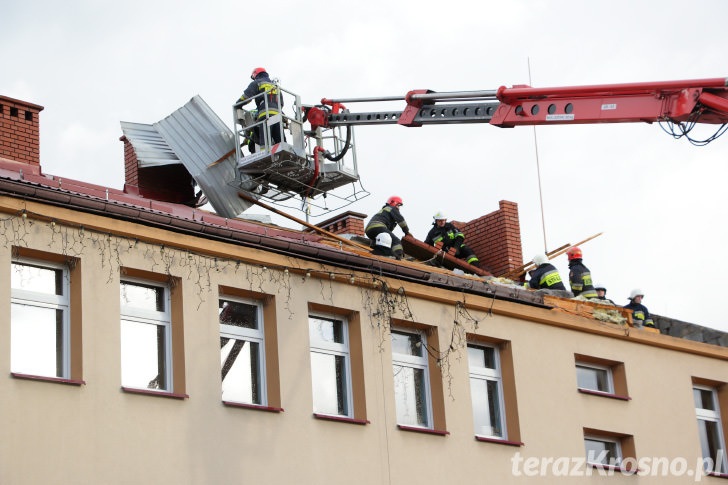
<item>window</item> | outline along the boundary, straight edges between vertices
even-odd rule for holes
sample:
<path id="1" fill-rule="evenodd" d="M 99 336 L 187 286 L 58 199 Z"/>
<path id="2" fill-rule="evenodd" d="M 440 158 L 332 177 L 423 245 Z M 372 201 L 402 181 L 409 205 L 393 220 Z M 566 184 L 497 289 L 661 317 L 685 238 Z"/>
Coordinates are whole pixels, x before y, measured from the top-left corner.
<path id="1" fill-rule="evenodd" d="M 584 389 L 612 394 L 614 393 L 614 389 L 611 369 L 608 367 L 590 363 L 582 362 L 576 362 L 577 384 L 580 389 Z"/>
<path id="2" fill-rule="evenodd" d="M 172 392 L 172 339 L 170 309 L 170 297 L 168 285 L 136 280 L 122 280 L 120 286 L 121 322 L 121 353 L 122 387 Z"/>
<path id="3" fill-rule="evenodd" d="M 612 360 L 580 354 L 575 354 L 575 365 L 578 391 L 585 394 L 589 394 L 626 401 L 632 400 L 628 395 L 626 375 L 624 363 Z"/>
<path id="4" fill-rule="evenodd" d="M 619 467 L 622 460 L 622 453 L 619 439 L 602 436 L 585 435 L 584 441 L 587 461 L 590 465 L 604 466 Z"/>
<path id="5" fill-rule="evenodd" d="M 428 360 L 426 348 L 427 343 L 424 333 L 420 331 L 409 332 L 400 330 L 391 330 L 392 355 L 397 423 L 400 425 L 427 428 L 432 428 L 432 421 L 430 405 L 430 393 L 428 371 Z"/>
<path id="6" fill-rule="evenodd" d="M 587 464 L 594 467 L 601 468 L 612 468 L 635 473 L 637 470 L 637 462 L 634 439 L 633 435 L 590 428 L 584 428 L 584 442 Z"/>
<path id="7" fill-rule="evenodd" d="M 468 355 L 473 415 L 476 436 L 480 436 L 507 439 L 506 432 L 503 399 L 503 392 L 498 350 L 491 346 L 468 344 Z"/>
<path id="8" fill-rule="evenodd" d="M 698 423 L 698 429 L 704 463 L 707 472 L 726 473 L 726 451 L 719 407 L 718 393 L 715 388 L 704 386 L 693 386 L 693 393 Z"/>
<path id="9" fill-rule="evenodd" d="M 339 317 L 334 318 L 316 315 L 309 315 L 309 330 L 311 354 L 311 366 L 314 413 L 319 414 L 352 417 L 352 398 L 348 330 L 347 321 Z"/>
<path id="10" fill-rule="evenodd" d="M 70 377 L 70 296 L 69 271 L 64 265 L 42 261 L 27 259 L 17 259 L 11 263 L 11 371 L 15 373 L 66 379 Z"/>
<path id="11" fill-rule="evenodd" d="M 264 331 L 262 320 L 262 309 L 260 303 L 224 296 L 219 301 L 220 349 L 222 389 L 222 401 L 235 402 L 266 406 L 265 368 Z"/>

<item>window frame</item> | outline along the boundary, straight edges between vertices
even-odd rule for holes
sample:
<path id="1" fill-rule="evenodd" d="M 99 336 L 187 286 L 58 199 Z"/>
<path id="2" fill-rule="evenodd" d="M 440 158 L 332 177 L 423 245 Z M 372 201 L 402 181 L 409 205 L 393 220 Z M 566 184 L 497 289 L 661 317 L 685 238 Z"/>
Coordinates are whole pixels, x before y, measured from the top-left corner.
<path id="1" fill-rule="evenodd" d="M 476 438 L 481 438 L 492 439 L 502 441 L 508 441 L 508 433 L 503 381 L 499 349 L 497 345 L 488 344 L 481 341 L 469 340 L 467 343 L 467 348 L 474 348 L 483 349 L 488 348 L 493 350 L 495 369 L 491 369 L 486 367 L 478 368 L 474 368 L 470 365 L 470 361 L 468 358 L 469 381 L 476 379 L 496 382 L 498 387 L 498 401 L 500 420 L 500 428 L 503 436 L 479 434 L 476 430 L 475 434 Z M 472 401 L 472 382 L 471 384 L 471 403 Z M 487 401 L 484 405 L 489 405 Z M 475 430 L 475 421 L 473 424 Z"/>
<path id="2" fill-rule="evenodd" d="M 418 424 L 409 424 L 401 423 L 398 413 L 396 416 L 397 425 L 402 429 L 412 429 L 435 430 L 432 395 L 430 379 L 429 359 L 427 349 L 427 336 L 425 330 L 397 327 L 391 327 L 390 334 L 398 334 L 415 335 L 419 336 L 423 355 L 419 357 L 405 354 L 401 354 L 395 353 L 394 348 L 391 349 L 393 377 L 394 384 L 394 366 L 397 365 L 401 367 L 424 370 L 424 378 L 427 426 L 423 426 Z M 395 405 L 395 412 L 396 408 L 397 393 L 395 385 L 394 391 Z M 390 336 L 390 346 L 391 344 L 391 335 Z"/>
<path id="3" fill-rule="evenodd" d="M 245 304 L 256 307 L 256 321 L 258 329 L 254 330 L 245 328 L 222 324 L 219 320 L 219 309 L 218 312 L 218 322 L 219 336 L 256 343 L 258 344 L 258 356 L 259 360 L 258 365 L 259 371 L 260 403 L 247 402 L 222 398 L 223 402 L 234 404 L 240 404 L 253 406 L 268 407 L 268 393 L 265 340 L 265 325 L 263 309 L 263 305 L 261 301 L 250 298 L 245 298 L 227 294 L 218 294 L 218 303 L 222 300 Z M 222 394 L 222 378 L 221 380 L 221 396 Z"/>
<path id="4" fill-rule="evenodd" d="M 71 365 L 71 286 L 70 281 L 71 271 L 67 264 L 22 256 L 11 258 L 10 292 L 11 296 L 10 302 L 11 354 L 11 374 L 18 376 L 35 376 L 48 379 L 58 379 L 64 381 L 70 381 L 72 372 Z M 48 309 L 62 310 L 61 337 L 61 375 L 28 374 L 19 369 L 12 369 L 12 328 L 13 324 L 12 309 L 12 304 L 17 304 Z M 23 266 L 29 266 L 62 272 L 62 283 L 61 287 L 62 295 L 55 295 L 16 288 L 12 287 L 12 272 L 16 264 Z"/>
<path id="5" fill-rule="evenodd" d="M 315 416 L 325 416 L 329 417 L 354 419 L 354 399 L 352 379 L 351 358 L 351 352 L 349 334 L 349 319 L 342 315 L 313 311 L 309 311 L 308 315 L 309 335 L 309 358 L 314 353 L 344 357 L 345 364 L 346 380 L 345 384 L 346 414 L 334 414 L 317 411 L 316 408 L 313 367 L 313 360 L 311 359 L 312 396 Z M 343 343 L 335 343 L 318 340 L 315 342 L 311 340 L 311 336 L 310 327 L 312 318 L 341 322 L 342 326 L 342 337 Z"/>
<path id="6" fill-rule="evenodd" d="M 622 467 L 622 463 L 624 459 L 623 448 L 622 443 L 620 438 L 589 433 L 584 435 L 584 441 L 586 460 L 587 465 L 594 467 L 602 468 L 606 467 L 618 469 Z M 593 461 L 590 461 L 588 452 L 586 450 L 586 440 L 607 443 L 612 443 L 616 445 L 616 458 L 615 463 L 605 463 Z"/>
<path id="7" fill-rule="evenodd" d="M 593 392 L 615 395 L 614 380 L 612 367 L 610 366 L 598 364 L 581 360 L 577 360 L 575 364 L 575 369 L 582 368 L 599 371 L 603 371 L 606 373 L 607 381 L 607 390 L 594 389 L 587 387 L 580 386 L 578 380 L 578 370 L 577 373 L 577 389 Z"/>
<path id="8" fill-rule="evenodd" d="M 695 406 L 696 418 L 698 422 L 698 432 L 701 450 L 701 455 L 704 461 L 707 457 L 714 461 L 715 457 L 709 456 L 705 457 L 705 451 L 708 447 L 707 436 L 704 436 L 705 425 L 700 422 L 715 422 L 717 427 L 719 442 L 719 450 L 723 450 L 722 459 L 722 463 L 713 463 L 713 470 L 706 470 L 707 473 L 725 474 L 728 469 L 728 465 L 726 455 L 726 442 L 721 414 L 720 413 L 720 401 L 717 387 L 701 384 L 693 383 L 692 390 L 709 391 L 714 409 L 712 410 L 697 407 L 697 403 L 694 403 Z"/>
<path id="9" fill-rule="evenodd" d="M 120 323 L 125 320 L 138 323 L 165 327 L 165 337 L 164 341 L 165 349 L 165 379 L 168 384 L 166 389 L 155 389 L 147 387 L 139 387 L 126 385 L 123 380 L 123 359 L 121 368 L 122 374 L 122 388 L 126 390 L 139 391 L 151 393 L 174 394 L 174 375 L 172 312 L 172 306 L 171 289 L 169 283 L 130 276 L 122 276 L 120 280 L 119 292 L 120 298 L 120 310 L 119 317 Z M 123 284 L 130 284 L 136 286 L 159 288 L 163 290 L 163 299 L 166 309 L 162 312 L 123 306 L 121 302 L 121 288 Z"/>

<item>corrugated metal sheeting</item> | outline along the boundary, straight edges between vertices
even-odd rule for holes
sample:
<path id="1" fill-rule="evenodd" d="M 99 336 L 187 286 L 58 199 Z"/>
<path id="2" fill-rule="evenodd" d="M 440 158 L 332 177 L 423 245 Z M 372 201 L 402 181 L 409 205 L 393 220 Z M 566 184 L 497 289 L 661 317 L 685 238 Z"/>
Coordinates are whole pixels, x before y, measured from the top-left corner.
<path id="1" fill-rule="evenodd" d="M 234 218 L 252 205 L 238 197 L 234 134 L 203 100 L 200 96 L 195 96 L 186 104 L 159 122 L 150 125 L 122 122 L 122 131 L 133 146 L 141 167 L 178 163 L 183 164 L 208 198 L 216 212 L 223 217 Z"/>
<path id="2" fill-rule="evenodd" d="M 140 168 L 152 167 L 173 164 L 181 163 L 177 156 L 164 139 L 152 125 L 128 122 L 121 121 L 121 126 L 123 134 L 131 144 L 134 150 Z"/>

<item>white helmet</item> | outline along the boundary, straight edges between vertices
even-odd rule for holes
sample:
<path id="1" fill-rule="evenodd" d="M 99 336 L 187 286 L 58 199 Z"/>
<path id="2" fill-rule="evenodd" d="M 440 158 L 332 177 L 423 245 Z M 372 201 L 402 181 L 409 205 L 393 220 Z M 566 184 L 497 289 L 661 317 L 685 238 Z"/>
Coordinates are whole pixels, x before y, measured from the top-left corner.
<path id="1" fill-rule="evenodd" d="M 605 285 L 599 284 L 594 284 L 595 290 L 600 290 L 600 289 L 605 291 L 606 294 L 606 290 L 607 292 Z"/>
<path id="2" fill-rule="evenodd" d="M 447 217 L 444 211 L 438 211 L 438 212 L 434 214 L 433 218 L 435 221 L 440 220 L 447 220 Z"/>
<path id="3" fill-rule="evenodd" d="M 637 288 L 636 288 L 631 291 L 629 299 L 631 300 L 637 297 L 637 296 L 641 296 L 644 297 L 644 294 L 641 289 Z"/>
<path id="4" fill-rule="evenodd" d="M 375 245 L 380 246 L 386 247 L 387 248 L 391 248 L 392 243 L 392 239 L 389 233 L 384 232 L 377 235 L 375 242 Z"/>
<path id="5" fill-rule="evenodd" d="M 548 262 L 548 259 L 546 255 L 542 253 L 541 253 L 534 255 L 532 262 L 537 266 L 539 266 Z"/>

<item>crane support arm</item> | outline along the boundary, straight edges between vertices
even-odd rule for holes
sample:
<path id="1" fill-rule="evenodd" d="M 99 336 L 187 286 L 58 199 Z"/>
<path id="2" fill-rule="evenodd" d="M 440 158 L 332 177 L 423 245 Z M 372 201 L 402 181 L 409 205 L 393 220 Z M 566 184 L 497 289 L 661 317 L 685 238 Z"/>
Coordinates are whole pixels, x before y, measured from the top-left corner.
<path id="1" fill-rule="evenodd" d="M 323 105 L 336 106 L 341 103 L 406 100 L 407 106 L 403 111 L 378 111 L 355 113 L 334 110 L 317 118 L 316 126 L 337 126 L 383 124 L 398 124 L 413 127 L 429 124 L 472 123 L 488 123 L 501 127 L 511 127 L 525 125 L 653 122 L 667 121 L 679 123 L 688 121 L 711 124 L 728 124 L 728 78 L 712 78 L 693 80 L 540 88 L 521 85 L 490 90 L 449 92 L 435 92 L 428 90 L 412 90 L 405 96 L 369 98 L 323 99 Z"/>

